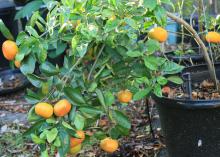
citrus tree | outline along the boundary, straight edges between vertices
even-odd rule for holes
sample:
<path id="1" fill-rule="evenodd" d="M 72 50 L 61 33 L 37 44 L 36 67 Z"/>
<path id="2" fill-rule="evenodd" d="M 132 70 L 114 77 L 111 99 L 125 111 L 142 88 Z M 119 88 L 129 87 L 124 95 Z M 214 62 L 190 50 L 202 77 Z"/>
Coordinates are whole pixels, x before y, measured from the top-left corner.
<path id="1" fill-rule="evenodd" d="M 164 3 L 171 4 L 169 0 L 129 0 L 65 0 L 57 1 L 43 0 L 48 10 L 46 18 L 43 18 L 38 11 L 34 12 L 24 30 L 17 35 L 16 43 L 11 41 L 6 41 L 3 45 L 2 49 L 5 56 L 9 55 L 9 57 L 29 80 L 35 88 L 34 90 L 28 89 L 26 97 L 27 101 L 33 105 L 28 114 L 28 119 L 32 126 L 26 131 L 24 135 L 31 138 L 40 148 L 42 156 L 54 155 L 57 151 L 60 156 L 64 156 L 68 153 L 76 154 L 81 148 L 83 144 L 89 144 L 100 143 L 100 147 L 105 151 L 111 153 L 117 150 L 119 146 L 117 139 L 123 136 L 128 136 L 131 125 L 128 115 L 126 113 L 126 105 L 130 102 L 140 100 L 146 97 L 153 93 L 161 98 L 162 92 L 161 88 L 170 81 L 176 83 L 181 84 L 182 80 L 175 74 L 181 71 L 183 67 L 166 59 L 162 54 L 158 56 L 162 42 L 166 41 L 168 35 L 167 31 L 163 28 L 166 24 L 166 11 L 162 6 Z M 6 37 L 13 41 L 10 33 L 1 21 L 1 29 Z M 63 64 L 59 64 L 51 60 L 58 57 Z M 19 48 L 13 48 L 16 44 Z M 152 28 L 157 25 L 161 27 Z"/>

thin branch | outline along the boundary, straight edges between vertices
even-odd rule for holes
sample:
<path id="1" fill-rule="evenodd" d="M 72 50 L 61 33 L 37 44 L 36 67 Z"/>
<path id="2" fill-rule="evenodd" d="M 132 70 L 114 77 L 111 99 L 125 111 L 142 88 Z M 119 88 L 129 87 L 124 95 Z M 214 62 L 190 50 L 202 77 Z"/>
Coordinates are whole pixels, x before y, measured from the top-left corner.
<path id="1" fill-rule="evenodd" d="M 99 52 L 93 65 L 89 73 L 87 80 L 89 81 L 93 72 L 93 70 L 94 70 L 98 60 L 102 53 L 105 46 L 105 44 L 103 44 Z"/>
<path id="2" fill-rule="evenodd" d="M 180 18 L 176 16 L 169 12 L 167 12 L 167 16 L 169 17 L 178 23 L 182 24 L 192 35 L 200 47 L 201 47 L 204 58 L 208 66 L 208 68 L 210 75 L 211 78 L 214 82 L 217 89 L 218 89 L 218 81 L 215 73 L 215 69 L 214 66 L 211 61 L 207 50 L 206 47 L 201 39 L 197 33 L 187 22 Z"/>

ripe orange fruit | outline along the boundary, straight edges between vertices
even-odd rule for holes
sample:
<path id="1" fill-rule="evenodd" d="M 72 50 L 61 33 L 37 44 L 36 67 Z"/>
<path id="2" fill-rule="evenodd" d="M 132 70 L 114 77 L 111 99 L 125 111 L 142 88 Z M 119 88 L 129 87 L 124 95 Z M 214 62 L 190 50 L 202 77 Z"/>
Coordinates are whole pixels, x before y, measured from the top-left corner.
<path id="1" fill-rule="evenodd" d="M 3 54 L 6 59 L 12 61 L 10 60 L 14 60 L 15 57 L 18 52 L 18 48 L 15 42 L 10 40 L 6 40 L 3 44 L 2 46 L 2 50 Z"/>
<path id="2" fill-rule="evenodd" d="M 148 32 L 150 33 L 148 34 L 151 39 L 154 39 L 158 41 L 159 42 L 165 42 L 167 40 L 168 36 L 168 32 L 164 29 L 161 27 L 156 27 L 152 29 Z"/>
<path id="3" fill-rule="evenodd" d="M 76 131 L 76 135 L 77 134 L 79 138 L 71 137 L 70 140 L 70 146 L 71 148 L 76 146 L 80 144 L 84 141 L 85 137 L 85 133 L 81 130 L 77 130 L 79 131 Z"/>
<path id="4" fill-rule="evenodd" d="M 100 145 L 101 149 L 109 153 L 113 153 L 114 152 L 118 149 L 119 145 L 117 140 L 112 139 L 108 137 L 108 138 L 103 139 L 102 141 L 101 139 Z"/>
<path id="5" fill-rule="evenodd" d="M 70 154 L 75 155 L 80 152 L 82 145 L 80 144 L 76 145 L 78 146 L 72 147 L 70 149 Z"/>
<path id="6" fill-rule="evenodd" d="M 46 118 L 50 118 L 53 114 L 53 106 L 51 104 L 45 103 L 38 103 L 37 105 L 36 103 L 35 109 L 35 113 L 40 116 Z"/>
<path id="7" fill-rule="evenodd" d="M 217 32 L 208 32 L 206 36 L 206 41 L 210 43 L 220 43 L 220 34 Z"/>
<path id="8" fill-rule="evenodd" d="M 131 101 L 132 99 L 133 94 L 128 90 L 120 90 L 122 91 L 118 92 L 118 98 L 119 102 L 123 103 L 127 103 Z"/>
<path id="9" fill-rule="evenodd" d="M 59 101 L 54 105 L 54 114 L 59 117 L 65 116 L 65 115 L 69 113 L 71 109 L 71 104 L 67 101 L 69 100 L 64 99 Z"/>
<path id="10" fill-rule="evenodd" d="M 166 86 L 162 88 L 162 93 L 165 94 L 169 94 L 171 90 L 170 87 Z"/>
<path id="11" fill-rule="evenodd" d="M 15 61 L 14 63 L 17 68 L 20 68 L 21 66 L 21 62 L 19 61 Z"/>

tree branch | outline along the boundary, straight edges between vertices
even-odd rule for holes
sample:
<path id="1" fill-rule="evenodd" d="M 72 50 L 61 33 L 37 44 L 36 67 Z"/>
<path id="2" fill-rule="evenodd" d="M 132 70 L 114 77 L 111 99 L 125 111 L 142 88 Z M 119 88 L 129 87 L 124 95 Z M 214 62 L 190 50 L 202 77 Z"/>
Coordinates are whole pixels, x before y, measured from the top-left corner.
<path id="1" fill-rule="evenodd" d="M 93 70 L 94 70 L 98 60 L 101 54 L 102 53 L 105 46 L 105 44 L 103 44 L 99 52 L 93 65 L 89 73 L 87 80 L 89 81 L 91 77 Z"/>

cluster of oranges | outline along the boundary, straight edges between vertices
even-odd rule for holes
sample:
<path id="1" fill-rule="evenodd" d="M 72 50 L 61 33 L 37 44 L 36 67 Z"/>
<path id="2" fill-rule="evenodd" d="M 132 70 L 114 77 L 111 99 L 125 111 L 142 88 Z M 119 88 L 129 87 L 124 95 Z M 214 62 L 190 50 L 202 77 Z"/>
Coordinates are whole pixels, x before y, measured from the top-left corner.
<path id="1" fill-rule="evenodd" d="M 14 63 L 17 68 L 20 68 L 21 65 L 19 61 L 15 60 L 15 57 L 16 55 L 19 51 L 17 46 L 15 42 L 10 40 L 6 40 L 3 44 L 2 47 L 2 51 L 4 56 L 7 60 L 12 61 L 14 60 Z"/>
<path id="2" fill-rule="evenodd" d="M 52 117 L 54 113 L 57 117 L 62 117 L 66 115 L 70 112 L 71 108 L 71 105 L 68 100 L 64 99 L 63 99 L 59 101 L 53 106 L 51 104 L 43 102 L 36 104 L 35 109 L 35 113 L 40 116 L 47 119 L 48 118 Z M 81 143 L 84 141 L 85 137 L 85 133 L 83 131 L 79 130 L 75 132 L 79 138 L 71 137 L 70 142 L 70 153 L 73 154 L 77 154 L 81 149 Z"/>

